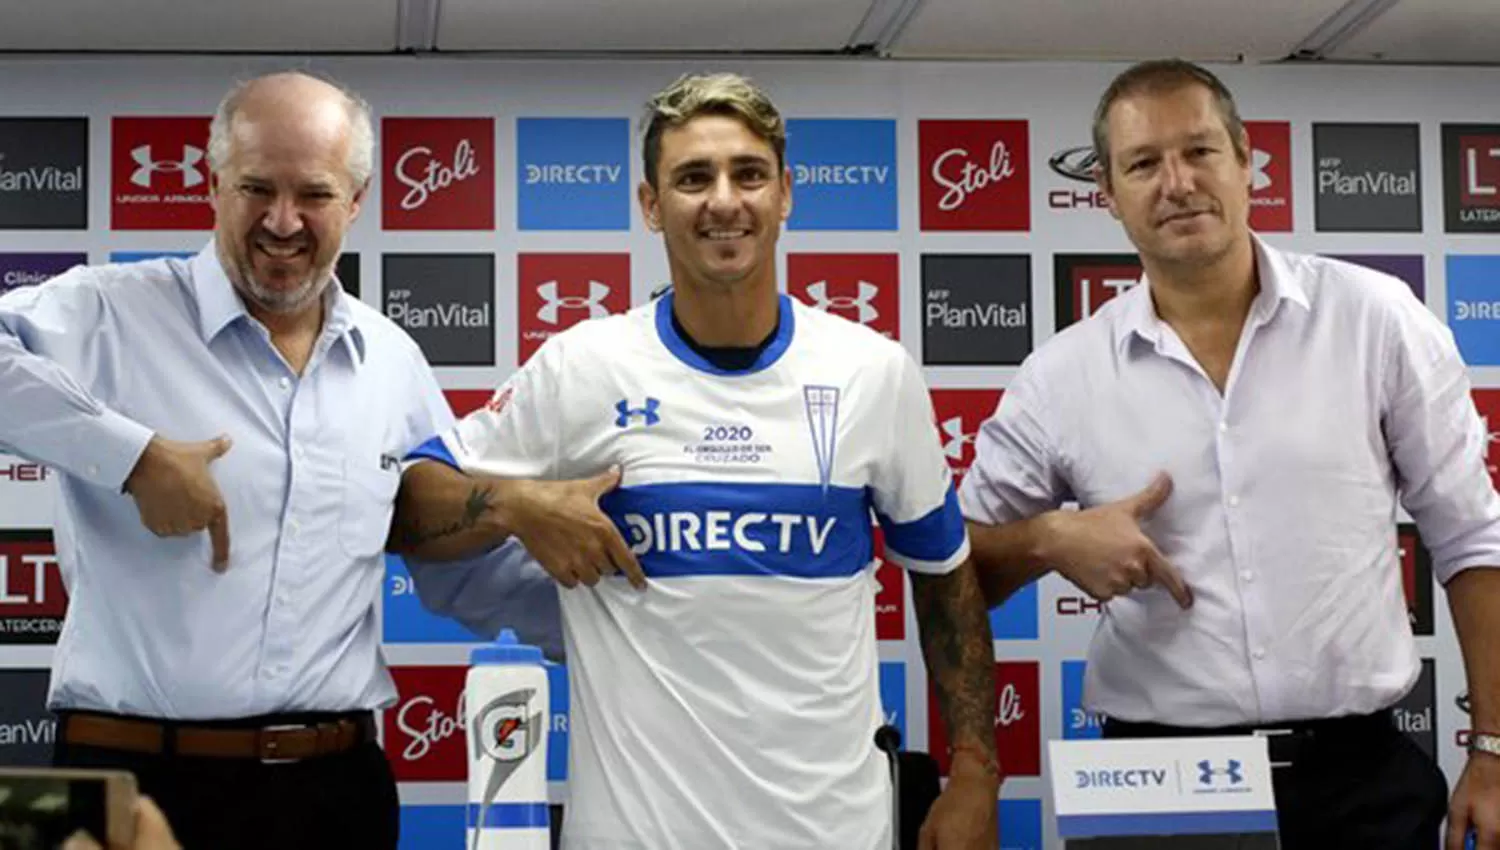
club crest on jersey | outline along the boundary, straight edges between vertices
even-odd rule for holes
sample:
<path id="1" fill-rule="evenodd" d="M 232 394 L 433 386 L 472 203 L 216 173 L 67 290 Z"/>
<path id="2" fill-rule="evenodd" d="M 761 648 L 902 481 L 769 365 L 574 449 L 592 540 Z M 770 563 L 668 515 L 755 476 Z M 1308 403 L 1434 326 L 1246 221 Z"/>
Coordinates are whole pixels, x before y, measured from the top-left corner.
<path id="1" fill-rule="evenodd" d="M 830 485 L 837 438 L 838 411 L 840 391 L 835 387 L 816 385 L 804 385 L 805 406 L 815 458 L 818 466 L 820 484 L 825 492 Z"/>
<path id="2" fill-rule="evenodd" d="M 622 399 L 616 402 L 614 408 L 617 414 L 615 421 L 616 427 L 623 428 L 628 426 L 634 421 L 639 420 L 647 427 L 655 425 L 660 421 L 659 409 L 660 405 L 659 399 L 647 397 L 643 406 L 639 407 L 631 407 L 628 399 Z"/>

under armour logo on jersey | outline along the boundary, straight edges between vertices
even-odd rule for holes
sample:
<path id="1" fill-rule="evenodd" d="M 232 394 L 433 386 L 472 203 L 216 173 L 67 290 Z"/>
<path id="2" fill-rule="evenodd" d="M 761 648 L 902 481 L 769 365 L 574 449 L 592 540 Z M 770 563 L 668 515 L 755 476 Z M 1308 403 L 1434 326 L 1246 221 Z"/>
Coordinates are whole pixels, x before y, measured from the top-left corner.
<path id="1" fill-rule="evenodd" d="M 808 284 L 806 293 L 815 302 L 814 306 L 825 311 L 836 309 L 855 310 L 858 323 L 867 324 L 879 318 L 879 312 L 871 303 L 880 290 L 875 284 L 862 280 L 857 283 L 857 295 L 828 295 L 828 281 L 822 280 Z"/>
<path id="2" fill-rule="evenodd" d="M 945 438 L 943 449 L 946 456 L 955 460 L 961 460 L 963 456 L 963 447 L 975 439 L 974 434 L 964 433 L 962 417 L 952 417 L 942 422 L 940 426 Z"/>
<path id="3" fill-rule="evenodd" d="M 1241 771 L 1242 763 L 1237 760 L 1228 760 L 1226 768 L 1215 768 L 1210 760 L 1203 760 L 1197 763 L 1200 771 L 1199 783 L 1203 785 L 1214 785 L 1216 775 L 1226 777 L 1229 784 L 1239 784 L 1245 780 Z"/>
<path id="4" fill-rule="evenodd" d="M 559 310 L 563 308 L 588 310 L 590 319 L 603 317 L 609 315 L 609 311 L 602 301 L 611 293 L 611 287 L 607 284 L 591 280 L 588 284 L 589 295 L 585 296 L 562 296 L 558 294 L 559 283 L 555 279 L 538 285 L 537 290 L 544 303 L 538 311 L 537 315 L 540 320 L 549 324 L 557 324 Z"/>
<path id="5" fill-rule="evenodd" d="M 805 405 L 821 487 L 825 492 L 830 485 L 837 438 L 838 407 L 840 391 L 836 387 L 810 385 L 803 388 Z"/>
<path id="6" fill-rule="evenodd" d="M 660 404 L 658 399 L 647 397 L 643 407 L 635 408 L 630 407 L 627 399 L 622 399 L 616 402 L 615 409 L 618 415 L 615 420 L 616 426 L 620 428 L 628 427 L 632 419 L 641 418 L 646 426 L 656 425 L 660 420 L 659 410 Z"/>
<path id="7" fill-rule="evenodd" d="M 154 173 L 162 172 L 180 172 L 184 188 L 190 188 L 203 183 L 206 178 L 196 165 L 203 160 L 204 151 L 200 148 L 184 143 L 180 160 L 155 160 L 152 153 L 152 145 L 146 144 L 132 149 L 131 156 L 138 166 L 132 173 L 130 179 L 133 184 L 143 187 L 150 187 Z"/>

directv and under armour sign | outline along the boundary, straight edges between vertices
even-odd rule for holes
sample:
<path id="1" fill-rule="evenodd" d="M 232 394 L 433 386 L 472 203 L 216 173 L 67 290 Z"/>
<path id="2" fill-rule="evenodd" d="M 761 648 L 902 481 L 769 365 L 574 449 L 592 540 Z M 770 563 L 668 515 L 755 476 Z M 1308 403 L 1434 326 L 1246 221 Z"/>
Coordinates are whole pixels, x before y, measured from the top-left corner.
<path id="1" fill-rule="evenodd" d="M 795 203 L 787 226 L 789 230 L 896 230 L 898 226 L 896 159 L 896 121 L 887 119 L 788 119 L 787 124 L 787 163 L 792 175 Z"/>
<path id="2" fill-rule="evenodd" d="M 19 229 L 83 229 L 88 227 L 87 173 L 88 153 L 88 118 L 0 118 L 0 228 Z"/>
<path id="3" fill-rule="evenodd" d="M 811 306 L 868 326 L 892 339 L 899 339 L 900 327 L 898 290 L 899 258 L 898 254 L 794 254 L 787 254 L 788 293 Z"/>
<path id="4" fill-rule="evenodd" d="M 520 230 L 630 230 L 629 121 L 623 118 L 518 118 L 516 123 L 517 149 L 518 224 Z"/>
<path id="5" fill-rule="evenodd" d="M 1500 125 L 1444 124 L 1442 128 L 1442 148 L 1444 187 L 1445 231 L 1456 233 L 1500 232 Z"/>
<path id="6" fill-rule="evenodd" d="M 1032 349 L 1030 255 L 924 254 L 921 259 L 922 277 L 923 362 L 927 365 L 1019 365 Z"/>
<path id="7" fill-rule="evenodd" d="M 495 365 L 494 300 L 494 256 L 490 254 L 385 254 L 383 258 L 383 302 L 385 314 L 408 332 L 419 345 L 428 361 L 435 366 L 464 365 Z"/>
<path id="8" fill-rule="evenodd" d="M 518 365 L 523 364 L 551 337 L 582 321 L 624 312 L 629 309 L 630 255 L 626 253 L 614 254 L 523 254 L 518 255 Z"/>
<path id="9" fill-rule="evenodd" d="M 1322 123 L 1313 125 L 1315 172 L 1315 229 L 1326 232 L 1420 232 L 1422 228 L 1418 124 L 1344 124 Z"/>
<path id="10" fill-rule="evenodd" d="M 495 222 L 494 131 L 492 118 L 387 118 L 382 121 L 382 225 L 389 230 L 491 230 Z"/>
<path id="11" fill-rule="evenodd" d="M 114 117 L 112 124 L 111 227 L 117 230 L 207 230 L 213 227 L 213 212 L 209 204 L 209 175 L 206 150 L 210 118 L 206 117 Z"/>

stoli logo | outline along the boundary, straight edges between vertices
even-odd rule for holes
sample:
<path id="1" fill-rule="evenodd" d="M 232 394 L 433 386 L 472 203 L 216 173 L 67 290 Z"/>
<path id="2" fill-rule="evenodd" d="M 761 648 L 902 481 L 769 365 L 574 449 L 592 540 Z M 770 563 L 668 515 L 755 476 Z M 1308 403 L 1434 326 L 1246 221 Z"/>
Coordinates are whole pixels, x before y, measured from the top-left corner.
<path id="1" fill-rule="evenodd" d="M 1001 690 L 997 700 L 997 710 L 995 718 L 995 727 L 1000 728 L 1008 728 L 1023 720 L 1026 714 L 1022 706 L 1022 699 L 1014 683 L 1005 685 Z"/>
<path id="2" fill-rule="evenodd" d="M 1036 776 L 1040 774 L 1041 730 L 1039 713 L 1029 708 L 1040 704 L 1039 667 L 1036 661 L 1004 661 L 995 663 L 996 691 L 996 710 L 993 729 L 1000 761 L 1009 776 Z M 929 750 L 938 760 L 941 772 L 946 775 L 949 768 L 949 735 L 943 723 L 936 693 L 929 677 Z"/>
<path id="3" fill-rule="evenodd" d="M 460 140 L 454 148 L 451 163 L 443 163 L 433 155 L 432 149 L 426 146 L 413 147 L 401 155 L 396 164 L 396 180 L 410 189 L 401 200 L 400 205 L 403 210 L 412 210 L 421 207 L 434 193 L 480 174 L 472 143 L 466 138 Z"/>
<path id="4" fill-rule="evenodd" d="M 495 222 L 494 120 L 489 118 L 395 118 L 382 120 L 382 225 L 389 230 L 491 230 Z"/>
<path id="5" fill-rule="evenodd" d="M 417 761 L 427 756 L 436 743 L 443 741 L 464 730 L 466 721 L 466 694 L 461 690 L 453 716 L 445 715 L 432 697 L 423 695 L 413 698 L 402 705 L 397 713 L 396 727 L 411 739 L 400 754 L 405 761 Z"/>
<path id="6" fill-rule="evenodd" d="M 1029 124 L 1023 120 L 923 120 L 919 122 L 920 214 L 922 230 L 1000 230 L 1023 231 L 1030 229 Z"/>
<path id="7" fill-rule="evenodd" d="M 392 667 L 390 671 L 399 693 L 397 705 L 382 712 L 383 746 L 398 781 L 463 781 L 467 776 L 465 681 L 468 667 L 462 666 L 426 666 L 422 667 Z"/>
<path id="8" fill-rule="evenodd" d="M 961 148 L 950 149 L 939 156 L 932 166 L 932 179 L 947 190 L 938 202 L 938 208 L 945 211 L 953 210 L 963 205 L 971 194 L 1013 176 L 1015 172 L 1011 162 L 1010 154 L 1004 142 L 996 142 L 991 148 L 987 168 L 982 168 L 969 158 L 969 152 Z M 957 178 L 948 176 L 954 168 L 958 169 Z M 950 161 L 956 158 L 962 163 L 950 166 Z"/>

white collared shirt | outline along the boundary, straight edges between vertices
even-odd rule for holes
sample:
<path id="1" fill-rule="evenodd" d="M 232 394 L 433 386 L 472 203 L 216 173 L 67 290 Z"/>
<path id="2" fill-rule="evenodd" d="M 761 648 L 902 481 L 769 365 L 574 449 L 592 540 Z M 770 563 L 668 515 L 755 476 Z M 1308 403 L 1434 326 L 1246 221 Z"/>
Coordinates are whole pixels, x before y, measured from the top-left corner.
<path id="1" fill-rule="evenodd" d="M 1396 278 L 1343 262 L 1274 250 L 1255 239 L 1261 291 L 1253 301 L 1222 396 L 1173 330 L 1155 315 L 1149 285 L 1135 286 L 1087 320 L 1068 328 L 1028 358 L 976 440 L 976 460 L 959 493 L 965 517 L 981 523 L 1014 522 L 1076 500 L 1084 509 L 1124 498 L 1144 488 L 1159 469 L 1170 473 L 1175 489 L 1143 529 L 1194 590 L 1195 605 L 1183 611 L 1160 586 L 1138 591 L 1109 602 L 1089 650 L 1084 699 L 1089 709 L 1118 719 L 1200 726 L 1252 724 L 1370 712 L 1390 706 L 1411 688 L 1421 670 L 1403 599 L 1396 535 L 1398 499 L 1416 521 L 1441 583 L 1470 567 L 1500 565 L 1500 504 L 1484 464 L 1486 432 L 1473 404 L 1467 372 L 1448 329 Z"/>

